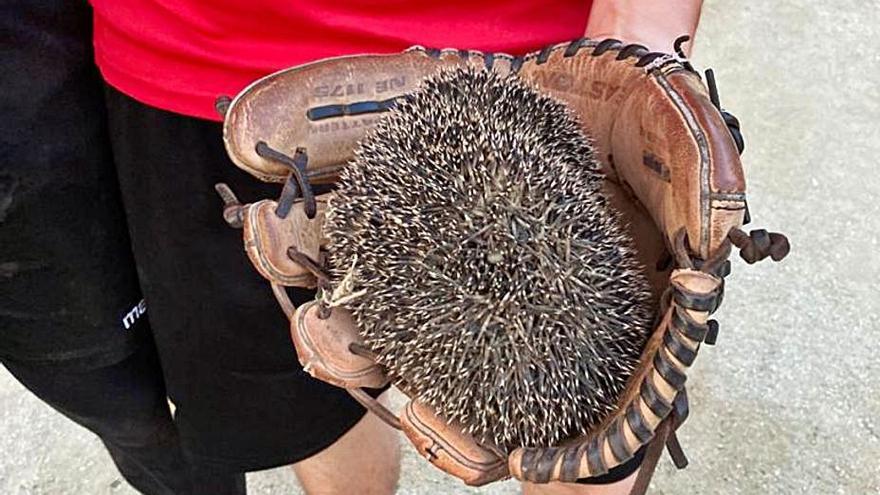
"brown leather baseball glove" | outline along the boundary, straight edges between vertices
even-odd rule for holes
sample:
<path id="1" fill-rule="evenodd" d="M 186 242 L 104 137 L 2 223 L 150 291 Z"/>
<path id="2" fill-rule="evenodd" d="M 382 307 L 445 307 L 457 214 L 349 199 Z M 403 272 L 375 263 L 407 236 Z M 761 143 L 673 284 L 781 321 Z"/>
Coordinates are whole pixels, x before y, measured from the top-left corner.
<path id="1" fill-rule="evenodd" d="M 225 186 L 217 185 L 226 205 L 224 216 L 231 225 L 244 227 L 245 249 L 258 270 L 268 280 L 291 323 L 291 333 L 301 362 L 311 375 L 349 390 L 355 398 L 395 427 L 402 429 L 420 452 L 440 468 L 475 486 L 510 476 L 533 482 L 568 481 L 599 475 L 630 459 L 641 446 L 649 446 L 635 491 L 644 492 L 664 444 L 680 467 L 686 463 L 673 433 L 687 415 L 686 377 L 702 343 L 714 344 L 719 326 L 708 318 L 719 306 L 732 245 L 749 264 L 767 257 L 780 261 L 790 249 L 784 236 L 759 230 L 746 234 L 740 229 L 748 220 L 744 176 L 739 157 L 743 145 L 737 120 L 720 109 L 711 71 L 702 79 L 681 55 L 650 52 L 640 45 L 625 45 L 615 40 L 578 39 L 520 57 L 458 50 L 435 50 L 416 47 L 397 55 L 366 55 L 326 60 L 278 72 L 254 83 L 232 100 L 218 99 L 218 109 L 225 114 L 224 139 L 232 161 L 261 180 L 284 183 L 279 198 L 242 206 Z M 454 424 L 443 420 L 416 397 L 407 404 L 399 418 L 360 389 L 381 387 L 389 380 L 370 349 L 364 346 L 344 302 L 345 287 L 333 286 L 325 272 L 323 249 L 327 242 L 321 228 L 327 196 L 315 194 L 316 189 L 335 180 L 363 136 L 401 96 L 416 89 L 423 79 L 447 67 L 467 65 L 517 75 L 540 91 L 566 103 L 580 119 L 597 150 L 606 174 L 606 193 L 627 224 L 654 291 L 658 323 L 642 353 L 641 366 L 632 376 L 616 410 L 589 434 L 554 446 L 519 448 L 508 455 L 489 445 L 480 445 Z M 294 309 L 285 292 L 284 286 L 320 287 L 317 301 Z"/>

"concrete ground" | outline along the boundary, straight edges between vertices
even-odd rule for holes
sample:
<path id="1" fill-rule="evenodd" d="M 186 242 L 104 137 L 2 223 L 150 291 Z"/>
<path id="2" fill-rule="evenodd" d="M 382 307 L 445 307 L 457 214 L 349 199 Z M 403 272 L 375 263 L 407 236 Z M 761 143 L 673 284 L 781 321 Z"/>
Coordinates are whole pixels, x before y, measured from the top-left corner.
<path id="1" fill-rule="evenodd" d="M 880 3 L 876 0 L 775 0 L 708 0 L 695 54 L 697 67 L 715 66 L 724 105 L 740 117 L 747 137 L 746 163 L 753 226 L 783 230 L 792 239 L 793 253 L 784 263 L 748 266 L 736 260 L 719 317 L 722 330 L 718 347 L 704 349 L 691 379 L 692 416 L 680 432 L 692 466 L 678 473 L 665 458 L 653 483 L 653 495 L 685 493 L 756 494 L 880 494 L 880 266 L 880 208 L 874 196 L 880 188 L 877 160 L 880 154 L 880 58 L 874 44 L 880 36 Z M 48 409 L 0 369 L 0 494 L 134 494 L 120 478 L 97 439 Z M 501 495 L 519 492 L 511 482 L 470 490 L 433 470 L 408 447 L 400 494 L 468 493 Z M 253 494 L 299 493 L 287 468 L 248 475 Z"/>

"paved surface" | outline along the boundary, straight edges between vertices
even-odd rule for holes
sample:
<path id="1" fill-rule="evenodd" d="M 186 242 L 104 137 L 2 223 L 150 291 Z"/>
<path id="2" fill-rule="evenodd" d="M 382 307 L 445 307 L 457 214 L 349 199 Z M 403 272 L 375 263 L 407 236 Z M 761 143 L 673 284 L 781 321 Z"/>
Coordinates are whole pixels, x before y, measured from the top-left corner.
<path id="1" fill-rule="evenodd" d="M 873 45 L 880 34 L 880 2 L 859 0 L 817 1 L 708 0 L 694 58 L 698 66 L 715 65 L 724 105 L 738 114 L 746 128 L 750 203 L 755 225 L 786 231 L 795 249 L 783 265 L 764 264 L 750 268 L 736 261 L 719 319 L 723 327 L 718 346 L 702 352 L 690 383 L 694 414 L 682 430 L 682 439 L 691 460 L 689 469 L 675 473 L 667 459 L 662 462 L 651 493 L 790 494 L 880 494 L 880 315 L 880 255 L 877 251 L 880 232 L 880 203 L 874 199 L 880 187 L 877 160 L 880 155 L 880 56 Z M 120 478 L 96 439 L 41 404 L 0 369 L 0 494 L 134 494 Z M 508 483 L 471 491 L 437 473 L 408 451 L 401 494 L 474 493 L 502 495 L 517 493 L 516 484 Z M 249 475 L 252 494 L 299 493 L 287 469 Z"/>

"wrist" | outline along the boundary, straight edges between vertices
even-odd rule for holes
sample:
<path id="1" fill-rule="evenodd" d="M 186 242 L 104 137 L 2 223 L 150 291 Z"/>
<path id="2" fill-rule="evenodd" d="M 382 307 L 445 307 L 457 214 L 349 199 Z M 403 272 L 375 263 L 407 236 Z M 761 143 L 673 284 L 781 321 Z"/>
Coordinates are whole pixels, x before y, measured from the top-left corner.
<path id="1" fill-rule="evenodd" d="M 653 51 L 672 53 L 674 41 L 682 35 L 690 35 L 692 40 L 700 17 L 701 0 L 682 1 L 678 0 L 594 0 L 585 35 L 593 39 L 614 38 L 626 43 L 638 43 Z M 692 43 L 684 45 L 685 53 L 689 54 Z"/>
<path id="2" fill-rule="evenodd" d="M 690 40 L 682 46 L 683 51 L 689 56 L 693 42 L 693 35 L 683 31 L 675 33 L 669 32 L 649 33 L 644 31 L 636 32 L 630 32 L 626 30 L 619 30 L 617 31 L 596 31 L 598 32 L 587 31 L 585 36 L 591 39 L 600 40 L 611 38 L 619 40 L 625 44 L 636 44 L 643 45 L 651 51 L 667 53 L 673 53 L 674 44 L 677 39 L 684 35 L 691 36 Z"/>

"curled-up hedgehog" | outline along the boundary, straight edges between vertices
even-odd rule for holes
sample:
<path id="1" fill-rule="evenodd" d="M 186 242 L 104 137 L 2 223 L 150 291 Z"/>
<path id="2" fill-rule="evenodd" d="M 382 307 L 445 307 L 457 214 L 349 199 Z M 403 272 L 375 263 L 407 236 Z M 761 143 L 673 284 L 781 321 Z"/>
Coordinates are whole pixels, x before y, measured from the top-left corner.
<path id="1" fill-rule="evenodd" d="M 655 311 L 650 288 L 626 230 L 602 191 L 604 178 L 589 141 L 565 105 L 532 89 L 518 78 L 468 68 L 441 72 L 396 105 L 361 143 L 353 161 L 344 169 L 336 196 L 329 205 L 325 230 L 330 240 L 330 262 L 336 282 L 345 281 L 354 295 L 346 301 L 365 341 L 399 389 L 429 405 L 444 419 L 457 422 L 478 440 L 507 451 L 519 446 L 549 446 L 593 429 L 613 410 L 639 360 L 652 326 Z"/>

